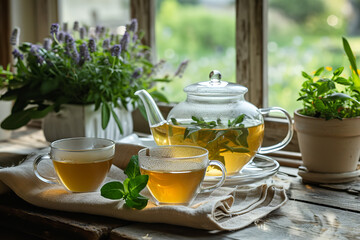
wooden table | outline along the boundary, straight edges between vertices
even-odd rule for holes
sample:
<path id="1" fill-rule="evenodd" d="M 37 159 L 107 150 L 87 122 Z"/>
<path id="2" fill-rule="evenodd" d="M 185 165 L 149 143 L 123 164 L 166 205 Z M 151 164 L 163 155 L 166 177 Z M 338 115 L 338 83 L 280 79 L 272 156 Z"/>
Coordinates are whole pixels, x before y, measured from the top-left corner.
<path id="1" fill-rule="evenodd" d="M 282 207 L 244 229 L 232 232 L 207 231 L 163 224 L 147 224 L 85 214 L 62 212 L 40 208 L 27 203 L 12 193 L 0 194 L 0 239 L 143 239 L 187 239 L 191 238 L 202 239 L 328 239 L 360 239 L 360 178 L 355 182 L 348 184 L 329 185 L 317 186 L 302 183 L 301 178 L 297 176 L 297 169 L 282 166 L 278 174 L 279 177 L 283 176 L 290 181 L 291 186 L 287 193 L 290 200 Z M 41 131 L 34 129 L 22 129 L 14 133 L 11 140 L 0 142 L 0 159 L 22 159 L 28 152 L 48 146 Z"/>

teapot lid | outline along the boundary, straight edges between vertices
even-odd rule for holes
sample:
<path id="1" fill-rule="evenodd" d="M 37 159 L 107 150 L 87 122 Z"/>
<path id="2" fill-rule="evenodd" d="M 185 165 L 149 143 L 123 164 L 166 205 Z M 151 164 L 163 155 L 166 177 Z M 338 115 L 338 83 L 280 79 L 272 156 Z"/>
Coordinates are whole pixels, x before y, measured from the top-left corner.
<path id="1" fill-rule="evenodd" d="M 209 77 L 209 81 L 201 82 L 193 84 L 190 85 L 184 88 L 184 91 L 188 94 L 209 95 L 207 94 L 226 95 L 234 95 L 245 94 L 248 90 L 247 88 L 239 84 L 227 82 L 225 81 L 221 81 L 221 74 L 218 70 L 214 70 L 210 72 Z"/>

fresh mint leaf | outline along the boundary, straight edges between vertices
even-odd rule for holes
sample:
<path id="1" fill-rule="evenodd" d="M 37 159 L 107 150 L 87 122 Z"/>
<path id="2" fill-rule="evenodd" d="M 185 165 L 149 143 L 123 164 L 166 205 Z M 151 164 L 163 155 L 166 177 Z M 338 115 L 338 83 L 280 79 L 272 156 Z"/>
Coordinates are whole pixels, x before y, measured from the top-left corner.
<path id="1" fill-rule="evenodd" d="M 179 125 L 179 124 L 175 118 L 171 118 L 171 121 L 173 125 Z"/>
<path id="2" fill-rule="evenodd" d="M 234 152 L 243 153 L 247 153 L 250 151 L 246 148 L 237 147 L 233 147 L 226 145 L 225 144 L 225 149 L 226 147 L 229 151 Z"/>
<path id="3" fill-rule="evenodd" d="M 351 82 L 349 80 L 342 77 L 339 77 L 334 80 L 334 81 L 339 84 L 346 85 L 351 85 Z"/>
<path id="4" fill-rule="evenodd" d="M 138 157 L 137 155 L 133 155 L 130 160 L 124 172 L 129 178 L 134 178 L 139 175 L 141 175 L 140 170 L 138 159 Z"/>
<path id="5" fill-rule="evenodd" d="M 302 76 L 307 79 L 311 81 L 312 83 L 313 80 L 311 76 L 306 73 L 307 72 L 302 71 Z"/>
<path id="6" fill-rule="evenodd" d="M 129 187 L 130 178 L 129 177 L 127 178 L 123 181 L 124 191 L 125 195 L 129 195 L 130 194 Z"/>
<path id="7" fill-rule="evenodd" d="M 324 67 L 320 67 L 315 73 L 314 76 L 318 76 L 324 71 Z"/>
<path id="8" fill-rule="evenodd" d="M 189 138 L 190 135 L 194 133 L 199 131 L 200 129 L 201 131 L 201 128 L 197 126 L 189 126 L 191 127 L 187 127 L 185 130 L 184 135 L 184 139 Z"/>
<path id="9" fill-rule="evenodd" d="M 334 78 L 335 77 L 338 76 L 343 72 L 344 68 L 345 67 L 341 67 L 337 68 L 333 73 Z"/>
<path id="10" fill-rule="evenodd" d="M 101 189 L 101 196 L 106 197 L 104 198 L 112 199 L 114 200 L 123 198 L 124 194 L 124 187 L 122 183 L 117 181 L 113 181 L 115 182 L 110 182 L 105 184 Z"/>
<path id="11" fill-rule="evenodd" d="M 128 190 L 131 196 L 137 196 L 140 192 L 140 191 L 146 187 L 149 177 L 148 175 L 139 175 L 134 178 L 130 179 L 129 183 L 128 184 Z"/>
<path id="12" fill-rule="evenodd" d="M 245 115 L 246 114 L 242 114 L 240 115 L 236 118 L 235 119 L 233 122 L 231 127 L 235 127 L 241 123 L 243 122 Z"/>
<path id="13" fill-rule="evenodd" d="M 125 200 L 126 205 L 132 208 L 134 208 L 140 210 L 147 206 L 148 200 L 149 199 L 141 195 L 133 196 L 129 195 Z"/>
<path id="14" fill-rule="evenodd" d="M 241 131 L 241 135 L 240 133 L 238 137 L 237 138 L 237 139 L 240 143 L 243 146 L 247 148 L 249 147 L 248 144 L 247 138 L 249 134 L 249 133 L 248 129 L 244 128 Z"/>
<path id="15" fill-rule="evenodd" d="M 139 194 L 141 190 L 145 188 L 147 184 L 149 177 L 148 175 L 141 175 L 138 160 L 138 155 L 133 155 L 130 160 L 129 163 L 124 172 L 128 177 L 122 183 L 117 181 L 108 183 L 104 185 L 101 189 L 101 196 L 111 199 L 115 200 L 116 199 L 125 199 L 125 205 L 129 207 L 141 210 L 147 205 L 148 200 L 149 199 Z"/>

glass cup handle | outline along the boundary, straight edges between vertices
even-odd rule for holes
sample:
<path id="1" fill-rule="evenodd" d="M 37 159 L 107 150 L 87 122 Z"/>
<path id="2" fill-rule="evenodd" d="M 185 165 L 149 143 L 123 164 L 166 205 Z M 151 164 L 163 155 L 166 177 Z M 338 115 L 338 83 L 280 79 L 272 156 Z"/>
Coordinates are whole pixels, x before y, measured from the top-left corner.
<path id="1" fill-rule="evenodd" d="M 214 160 L 210 160 L 209 165 L 216 166 L 220 168 L 222 172 L 222 175 L 220 181 L 216 184 L 212 186 L 204 187 L 201 186 L 201 193 L 210 192 L 216 189 L 217 188 L 222 186 L 225 181 L 226 175 L 226 171 L 225 167 L 220 161 Z"/>
<path id="2" fill-rule="evenodd" d="M 291 117 L 287 111 L 282 108 L 278 107 L 271 107 L 269 108 L 265 108 L 259 109 L 262 115 L 263 114 L 267 114 L 271 112 L 280 112 L 284 114 L 287 120 L 288 126 L 288 131 L 286 137 L 280 142 L 274 145 L 265 147 L 261 147 L 258 152 L 260 154 L 266 154 L 272 152 L 277 151 L 281 149 L 287 145 L 291 140 L 293 136 L 293 125 Z"/>
<path id="3" fill-rule="evenodd" d="M 39 173 L 37 168 L 39 163 L 43 160 L 46 159 L 50 160 L 50 156 L 47 154 L 45 155 L 40 155 L 36 157 L 33 163 L 33 169 L 35 174 L 38 178 L 44 182 L 52 184 L 57 184 L 59 183 L 57 179 L 58 178 L 53 177 L 43 176 Z"/>

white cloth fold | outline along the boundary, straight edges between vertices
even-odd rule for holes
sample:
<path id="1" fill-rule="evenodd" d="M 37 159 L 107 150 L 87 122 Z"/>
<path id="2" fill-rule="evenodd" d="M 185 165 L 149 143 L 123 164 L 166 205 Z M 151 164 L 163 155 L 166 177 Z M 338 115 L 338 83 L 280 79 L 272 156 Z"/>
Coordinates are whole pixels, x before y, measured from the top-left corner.
<path id="1" fill-rule="evenodd" d="M 70 193 L 61 186 L 54 184 L 47 184 L 38 179 L 33 172 L 33 161 L 36 155 L 32 155 L 25 162 L 18 166 L 9 168 L 0 169 L 0 182 L 4 184 L 0 188 L 3 192 L 10 189 L 16 193 L 22 199 L 34 205 L 45 208 L 73 212 L 78 212 L 113 217 L 126 220 L 142 222 L 165 223 L 210 230 L 235 230 L 243 228 L 282 206 L 288 200 L 284 190 L 271 185 L 264 184 L 253 188 L 238 188 L 221 187 L 210 193 L 199 194 L 195 200 L 192 206 L 156 206 L 150 201 L 144 210 L 136 210 L 127 208 L 122 200 L 110 200 L 102 197 L 99 192 L 83 193 Z M 117 180 L 123 181 L 126 177 L 121 169 L 113 164 L 105 182 Z M 46 174 L 50 174 L 53 172 L 52 165 L 49 160 L 47 164 L 41 163 L 42 171 Z M 150 197 L 150 193 L 145 189 L 141 194 Z"/>

